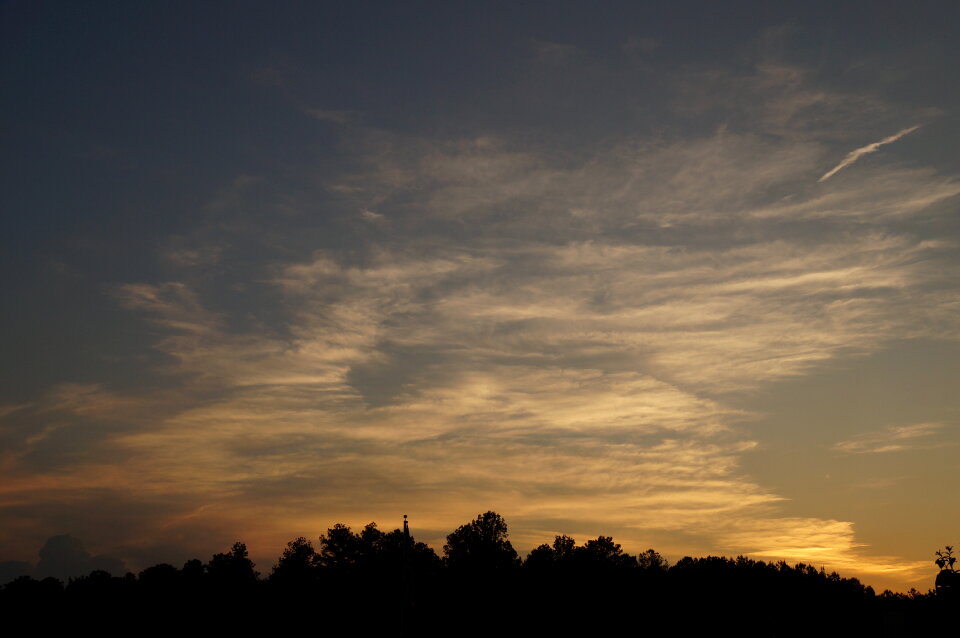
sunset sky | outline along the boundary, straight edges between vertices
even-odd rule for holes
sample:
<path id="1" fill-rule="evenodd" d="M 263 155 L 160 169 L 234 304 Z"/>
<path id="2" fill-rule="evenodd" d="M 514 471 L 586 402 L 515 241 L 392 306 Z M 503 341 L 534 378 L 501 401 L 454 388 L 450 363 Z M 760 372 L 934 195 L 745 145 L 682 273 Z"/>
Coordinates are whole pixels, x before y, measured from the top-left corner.
<path id="1" fill-rule="evenodd" d="M 632 554 L 653 547 L 670 560 L 710 554 L 808 562 L 885 589 L 932 588 L 934 550 L 960 542 L 960 48 L 960 3 L 947 2 L 479 2 L 11 2 L 0 4 L 1 309 L 0 314 L 0 563 L 32 569 L 47 538 L 69 533 L 90 552 L 132 571 L 219 552 L 242 539 L 265 575 L 289 539 L 314 539 L 336 522 L 393 529 L 409 513 L 414 536 L 440 551 L 446 534 L 486 509 L 503 514 L 520 554 L 562 533 L 582 541 L 610 534 Z"/>

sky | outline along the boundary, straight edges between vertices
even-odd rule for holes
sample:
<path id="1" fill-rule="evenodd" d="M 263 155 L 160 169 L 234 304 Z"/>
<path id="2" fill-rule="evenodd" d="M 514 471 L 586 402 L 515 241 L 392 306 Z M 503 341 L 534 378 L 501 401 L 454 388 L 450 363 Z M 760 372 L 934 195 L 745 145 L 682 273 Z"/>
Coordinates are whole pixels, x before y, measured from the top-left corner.
<path id="1" fill-rule="evenodd" d="M 632 554 L 654 547 L 670 560 L 711 554 L 806 562 L 895 591 L 933 587 L 935 550 L 960 541 L 960 396 L 960 100 L 957 74 L 959 5 L 952 2 L 300 2 L 12 2 L 0 3 L 0 287 L 0 571 L 55 572 L 56 557 L 123 570 L 208 557 L 242 540 L 266 574 L 287 541 L 301 535 L 314 539 L 335 523 L 393 529 L 407 513 L 415 536 L 440 551 L 447 533 L 488 509 L 502 514 L 521 554 L 561 533 L 579 541 L 610 534 Z"/>

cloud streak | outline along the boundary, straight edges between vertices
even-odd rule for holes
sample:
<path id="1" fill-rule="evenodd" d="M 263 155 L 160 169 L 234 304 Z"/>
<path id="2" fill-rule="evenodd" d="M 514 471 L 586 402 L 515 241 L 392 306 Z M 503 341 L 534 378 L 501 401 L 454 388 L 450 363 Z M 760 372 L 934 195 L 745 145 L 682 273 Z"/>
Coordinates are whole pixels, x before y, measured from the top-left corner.
<path id="1" fill-rule="evenodd" d="M 902 130 L 895 134 L 876 142 L 857 149 L 851 152 L 836 166 L 819 178 L 817 182 L 824 182 L 840 171 L 856 162 L 865 155 L 878 151 L 881 146 L 895 142 L 910 133 L 921 127 L 917 125 Z"/>
<path id="2" fill-rule="evenodd" d="M 918 449 L 928 445 L 927 441 L 919 441 L 940 433 L 944 426 L 938 423 L 921 423 L 904 426 L 890 426 L 878 432 L 868 433 L 852 439 L 838 442 L 832 447 L 834 451 L 850 454 L 869 454 L 899 452 L 914 449 Z"/>

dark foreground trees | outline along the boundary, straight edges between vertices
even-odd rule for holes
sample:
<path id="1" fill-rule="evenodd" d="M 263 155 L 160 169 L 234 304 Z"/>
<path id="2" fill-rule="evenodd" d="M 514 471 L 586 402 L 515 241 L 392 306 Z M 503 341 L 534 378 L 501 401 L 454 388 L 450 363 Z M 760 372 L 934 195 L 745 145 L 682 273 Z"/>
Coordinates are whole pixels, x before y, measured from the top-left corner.
<path id="1" fill-rule="evenodd" d="M 213 555 L 207 563 L 193 559 L 179 568 L 164 563 L 124 577 L 97 571 L 64 584 L 54 579 L 19 578 L 0 589 L 0 612 L 11 622 L 19 618 L 46 632 L 97 626 L 101 633 L 165 632 L 290 635 L 306 631 L 345 635 L 476 636 L 585 635 L 890 636 L 952 635 L 960 610 L 956 598 L 943 593 L 876 594 L 857 580 L 802 564 L 768 563 L 743 557 L 686 557 L 671 566 L 653 549 L 632 557 L 609 535 L 579 543 L 563 534 L 531 551 L 522 566 L 509 540 L 506 522 L 496 512 L 486 512 L 448 534 L 443 563 L 431 549 L 399 528 L 386 533 L 372 523 L 356 532 L 346 525 L 335 525 L 313 543 L 303 536 L 288 542 L 267 579 L 260 579 L 243 543 L 235 543 L 228 551 Z M 941 573 L 955 574 L 951 547 L 936 556 Z"/>
<path id="2" fill-rule="evenodd" d="M 341 573 L 372 572 L 398 572 L 405 568 L 429 571 L 440 567 L 440 560 L 432 548 L 421 542 L 417 542 L 411 537 L 398 529 L 386 533 L 378 529 L 376 523 L 369 523 L 358 533 L 354 533 L 349 526 L 337 524 L 320 537 L 320 549 L 317 562 L 319 566 Z"/>
<path id="3" fill-rule="evenodd" d="M 254 563 L 248 558 L 248 551 L 245 544 L 237 541 L 231 548 L 229 552 L 214 554 L 207 566 L 207 571 L 209 575 L 215 582 L 236 587 L 251 586 L 257 581 L 259 574 L 254 568 Z"/>
<path id="4" fill-rule="evenodd" d="M 299 537 L 289 542 L 273 568 L 270 578 L 271 582 L 288 587 L 303 587 L 312 584 L 316 578 L 319 565 L 319 557 L 309 540 L 304 537 Z"/>
<path id="5" fill-rule="evenodd" d="M 514 568 L 520 566 L 520 558 L 508 539 L 508 529 L 505 520 L 497 513 L 490 511 L 477 516 L 475 520 L 461 526 L 447 536 L 447 541 L 444 546 L 445 562 L 452 569 L 482 571 Z"/>

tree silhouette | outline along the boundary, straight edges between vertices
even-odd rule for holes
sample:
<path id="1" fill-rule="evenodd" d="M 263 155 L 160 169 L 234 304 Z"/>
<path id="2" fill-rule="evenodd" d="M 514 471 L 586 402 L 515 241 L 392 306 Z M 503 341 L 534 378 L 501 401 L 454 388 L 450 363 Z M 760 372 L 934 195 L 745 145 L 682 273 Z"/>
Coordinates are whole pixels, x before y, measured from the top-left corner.
<path id="1" fill-rule="evenodd" d="M 51 578 L 39 582 L 26 575 L 0 587 L 0 613 L 62 623 L 63 630 L 107 620 L 132 626 L 146 618 L 159 631 L 203 630 L 221 633 L 259 632 L 285 635 L 302 631 L 302 611 L 323 600 L 323 624 L 330 632 L 386 633 L 399 627 L 401 635 L 473 635 L 463 619 L 483 617 L 483 633 L 509 626 L 511 635 L 612 635 L 638 632 L 654 635 L 701 635 L 717 633 L 750 636 L 803 636 L 812 625 L 797 624 L 796 618 L 810 618 L 821 635 L 951 635 L 960 586 L 953 546 L 936 551 L 935 562 L 939 569 L 936 592 L 875 593 L 855 578 L 844 578 L 814 565 L 756 561 L 745 556 L 684 558 L 671 567 L 654 549 L 630 557 L 612 537 L 600 536 L 578 547 L 574 539 L 563 534 L 531 551 L 522 570 L 512 569 L 519 561 L 508 539 L 506 522 L 495 512 L 487 512 L 449 534 L 445 548 L 447 570 L 430 547 L 414 541 L 405 530 L 381 531 L 373 522 L 356 532 L 338 523 L 322 536 L 319 551 L 303 536 L 287 543 L 268 581 L 258 581 L 244 543 L 236 543 L 229 551 L 214 555 L 206 566 L 199 560 L 188 561 L 181 570 L 164 563 L 119 578 L 101 570 L 70 580 L 66 586 Z M 747 603 L 751 610 L 748 622 L 729 611 Z M 624 611 L 635 608 L 651 612 L 638 615 Z"/>
<path id="2" fill-rule="evenodd" d="M 557 535 L 552 545 L 542 544 L 531 551 L 523 565 L 532 569 L 546 568 L 551 566 L 555 567 L 562 563 L 570 562 L 573 557 L 576 547 L 574 538 L 564 535 Z"/>
<path id="3" fill-rule="evenodd" d="M 534 549 L 528 556 L 525 565 L 532 569 L 545 568 L 549 566 L 562 567 L 575 567 L 579 569 L 614 568 L 626 568 L 638 566 L 636 558 L 623 552 L 620 544 L 614 542 L 612 537 L 601 536 L 596 539 L 587 541 L 583 546 L 577 546 L 574 538 L 564 535 L 558 535 L 551 546 L 543 544 Z M 658 553 L 649 550 L 644 556 L 645 565 L 654 563 L 661 568 L 665 568 L 666 563 Z"/>
<path id="4" fill-rule="evenodd" d="M 460 527 L 446 537 L 447 542 L 444 546 L 445 562 L 452 568 L 459 569 L 482 570 L 504 569 L 518 566 L 520 562 L 519 556 L 507 539 L 508 533 L 507 524 L 500 515 L 492 511 L 478 515 L 475 520 Z"/>
<path id="5" fill-rule="evenodd" d="M 352 532 L 349 526 L 337 523 L 333 528 L 329 528 L 326 534 L 320 537 L 319 563 L 323 566 L 328 568 L 344 570 L 354 567 L 361 559 L 362 550 L 360 537 Z"/>
<path id="6" fill-rule="evenodd" d="M 623 552 L 620 544 L 614 542 L 612 537 L 600 536 L 596 539 L 587 541 L 582 547 L 573 548 L 573 556 L 579 565 L 600 568 L 623 568 L 636 566 L 636 559 L 632 556 Z"/>
<path id="7" fill-rule="evenodd" d="M 637 556 L 637 564 L 642 569 L 664 572 L 668 569 L 669 564 L 659 553 L 652 549 L 649 549 Z"/>
<path id="8" fill-rule="evenodd" d="M 552 568 L 555 563 L 555 554 L 553 549 L 548 544 L 541 544 L 532 550 L 523 562 L 523 566 L 528 569 L 543 569 Z"/>
<path id="9" fill-rule="evenodd" d="M 179 583 L 181 574 L 179 570 L 171 564 L 161 563 L 156 565 L 149 567 L 140 572 L 138 576 L 138 581 L 141 587 L 150 591 L 161 592 L 174 589 Z"/>
<path id="10" fill-rule="evenodd" d="M 354 533 L 349 526 L 337 524 L 320 537 L 320 549 L 317 560 L 322 567 L 343 570 L 391 570 L 400 569 L 405 559 L 409 567 L 421 570 L 435 569 L 440 566 L 440 561 L 433 549 L 421 542 L 416 542 L 399 529 L 386 533 L 380 530 L 375 523 L 371 522 L 358 533 Z"/>
<path id="11" fill-rule="evenodd" d="M 273 568 L 270 578 L 271 582 L 275 582 L 284 585 L 304 585 L 313 581 L 316 576 L 316 571 L 319 564 L 319 556 L 310 542 L 304 537 L 299 537 L 289 542 Z"/>
<path id="12" fill-rule="evenodd" d="M 241 542 L 236 542 L 228 553 L 220 553 L 213 555 L 207 566 L 207 570 L 211 578 L 218 584 L 226 584 L 238 586 L 251 584 L 257 581 L 259 573 L 254 570 L 254 564 L 248 557 L 248 552 L 245 544 Z"/>
<path id="13" fill-rule="evenodd" d="M 566 535 L 559 535 L 555 537 L 552 547 L 554 554 L 556 560 L 561 562 L 572 559 L 575 551 L 576 545 L 575 539 Z"/>
<path id="14" fill-rule="evenodd" d="M 360 534 L 365 547 L 369 547 L 374 558 L 374 566 L 380 568 L 394 569 L 398 567 L 405 561 L 408 568 L 418 572 L 430 571 L 439 568 L 440 560 L 434 550 L 422 542 L 418 542 L 398 528 L 386 533 L 377 529 L 375 523 L 369 523 Z"/>

